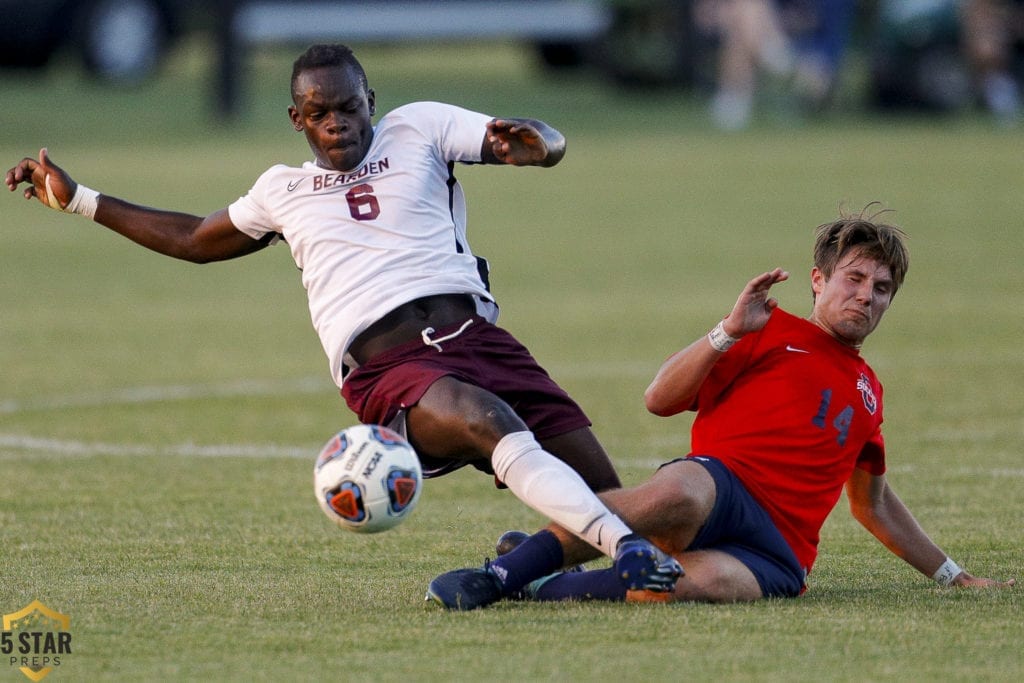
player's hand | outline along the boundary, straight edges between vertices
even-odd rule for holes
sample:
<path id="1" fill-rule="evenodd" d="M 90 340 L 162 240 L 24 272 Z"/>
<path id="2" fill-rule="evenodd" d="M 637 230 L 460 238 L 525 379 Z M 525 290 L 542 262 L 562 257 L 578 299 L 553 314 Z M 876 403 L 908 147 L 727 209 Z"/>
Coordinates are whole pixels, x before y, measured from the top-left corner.
<path id="1" fill-rule="evenodd" d="M 495 119 L 487 123 L 485 142 L 489 150 L 497 161 L 513 165 L 535 165 L 550 166 L 559 161 L 564 154 L 565 141 L 562 135 L 545 124 L 538 121 L 522 119 Z"/>
<path id="2" fill-rule="evenodd" d="M 771 271 L 762 274 L 749 281 L 740 295 L 732 311 L 723 322 L 724 331 L 731 336 L 738 338 L 745 334 L 760 330 L 767 324 L 772 312 L 778 305 L 778 301 L 768 295 L 772 286 L 788 279 L 789 273 L 778 267 Z"/>
<path id="3" fill-rule="evenodd" d="M 38 160 L 26 158 L 5 174 L 5 183 L 10 191 L 14 191 L 23 183 L 29 184 L 22 193 L 26 199 L 36 198 L 45 205 L 58 210 L 63 210 L 74 196 L 77 185 L 66 172 L 50 160 L 47 149 L 40 149 Z"/>
<path id="4" fill-rule="evenodd" d="M 977 588 L 1009 588 L 1015 586 L 1016 582 L 1014 578 L 1006 581 L 999 581 L 994 579 L 979 577 L 975 577 L 965 572 L 961 572 L 953 581 L 951 585 L 956 587 Z"/>
<path id="5" fill-rule="evenodd" d="M 502 162 L 517 165 L 528 165 L 540 162 L 547 156 L 546 144 L 537 130 L 532 126 L 520 120 L 496 119 L 487 124 L 487 140 L 495 157 Z"/>

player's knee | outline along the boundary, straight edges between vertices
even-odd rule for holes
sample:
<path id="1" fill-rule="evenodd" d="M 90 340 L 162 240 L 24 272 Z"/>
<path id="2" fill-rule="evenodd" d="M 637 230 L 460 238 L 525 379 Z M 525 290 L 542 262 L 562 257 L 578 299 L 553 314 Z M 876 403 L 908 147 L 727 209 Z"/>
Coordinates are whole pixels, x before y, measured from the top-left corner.
<path id="1" fill-rule="evenodd" d="M 506 435 L 510 433 L 529 430 L 525 424 L 506 402 L 488 392 L 476 392 L 466 397 L 462 405 L 466 426 L 475 439 L 483 443 L 495 445 Z"/>
<path id="2" fill-rule="evenodd" d="M 704 493 L 691 487 L 674 485 L 670 482 L 658 482 L 645 488 L 643 495 L 649 507 L 657 511 L 659 517 L 667 522 L 682 519 L 688 520 L 703 519 L 709 510 L 709 502 Z"/>
<path id="3" fill-rule="evenodd" d="M 444 378 L 431 387 L 429 400 L 420 402 L 425 408 L 428 404 L 437 419 L 457 423 L 470 441 L 476 445 L 482 454 L 489 454 L 495 445 L 508 433 L 528 430 L 527 426 L 504 400 L 484 389 L 449 378 Z"/>
<path id="4" fill-rule="evenodd" d="M 667 552 L 676 553 L 685 550 L 707 518 L 713 503 L 698 489 L 682 485 L 675 478 L 657 477 L 653 480 L 618 495 L 612 493 L 611 499 L 603 497 L 613 509 L 617 509 L 635 531 L 646 536 Z"/>
<path id="5" fill-rule="evenodd" d="M 648 493 L 660 508 L 666 510 L 675 510 L 674 517 L 703 522 L 710 513 L 716 500 L 717 488 L 713 478 L 703 466 L 693 462 L 679 461 L 662 467 L 646 485 L 652 490 Z"/>

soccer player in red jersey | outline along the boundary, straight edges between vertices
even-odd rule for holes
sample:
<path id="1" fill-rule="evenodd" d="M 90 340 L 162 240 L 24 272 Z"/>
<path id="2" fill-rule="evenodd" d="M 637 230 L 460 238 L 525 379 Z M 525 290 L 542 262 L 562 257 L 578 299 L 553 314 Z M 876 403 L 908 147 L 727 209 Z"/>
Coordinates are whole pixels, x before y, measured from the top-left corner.
<path id="1" fill-rule="evenodd" d="M 816 557 L 820 529 L 845 487 L 854 517 L 892 552 L 943 586 L 1012 586 L 1015 582 L 975 577 L 960 568 L 928 536 L 886 480 L 885 444 L 880 429 L 883 416 L 882 385 L 860 353 L 861 344 L 879 323 L 908 272 L 908 256 L 902 230 L 861 214 L 818 227 L 810 282 L 815 302 L 806 320 L 779 309 L 769 290 L 790 276 L 780 268 L 758 275 L 747 284 L 730 314 L 711 331 L 667 359 L 644 394 L 648 410 L 663 417 L 695 409 L 690 456 L 664 464 L 644 485 L 604 493 L 602 498 L 634 528 L 679 560 L 686 572 L 670 594 L 625 590 L 614 569 L 555 574 L 529 584 L 525 596 L 540 600 L 585 599 L 676 600 L 722 602 L 800 596 Z M 594 557 L 556 528 L 550 527 L 521 543 L 501 558 L 508 565 L 537 538 L 551 533 L 562 540 L 567 565 Z"/>

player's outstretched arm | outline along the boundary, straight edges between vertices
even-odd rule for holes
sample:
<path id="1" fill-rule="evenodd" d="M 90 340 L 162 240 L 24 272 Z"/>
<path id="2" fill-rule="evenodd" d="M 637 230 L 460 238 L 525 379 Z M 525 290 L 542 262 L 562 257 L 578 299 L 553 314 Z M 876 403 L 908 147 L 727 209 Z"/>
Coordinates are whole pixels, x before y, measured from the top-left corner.
<path id="1" fill-rule="evenodd" d="M 687 410 L 692 404 L 704 381 L 710 373 L 714 365 L 731 343 L 743 335 L 764 328 L 778 302 L 768 294 L 772 286 L 787 279 L 789 273 L 777 268 L 755 277 L 746 284 L 731 312 L 712 333 L 701 337 L 665 361 L 645 392 L 645 405 L 650 412 L 660 416 L 671 416 Z M 710 340 L 720 332 L 727 343 L 724 347 L 717 346 Z"/>
<path id="2" fill-rule="evenodd" d="M 872 475 L 864 470 L 856 469 L 846 485 L 847 495 L 852 513 L 859 522 L 891 551 L 923 574 L 932 578 L 944 586 L 977 587 L 981 588 L 1012 587 L 1016 583 L 1014 579 L 1003 581 L 973 576 L 960 568 L 932 541 L 905 505 L 888 484 L 884 475 Z"/>
<path id="3" fill-rule="evenodd" d="M 547 167 L 553 166 L 561 160 L 565 153 L 566 144 L 564 136 L 558 131 L 544 122 L 533 119 L 511 118 L 499 119 L 488 122 L 482 148 L 482 162 L 491 164 L 532 165 Z"/>
<path id="4" fill-rule="evenodd" d="M 143 246 L 159 253 L 197 263 L 228 259 L 254 252 L 265 246 L 269 242 L 254 240 L 234 227 L 225 209 L 204 217 L 143 207 L 97 193 L 77 183 L 61 168 L 50 160 L 46 148 L 41 150 L 37 159 L 25 158 L 5 174 L 5 183 L 11 192 L 23 186 L 23 196 L 30 200 L 34 198 L 50 208 L 69 213 L 80 213 Z"/>

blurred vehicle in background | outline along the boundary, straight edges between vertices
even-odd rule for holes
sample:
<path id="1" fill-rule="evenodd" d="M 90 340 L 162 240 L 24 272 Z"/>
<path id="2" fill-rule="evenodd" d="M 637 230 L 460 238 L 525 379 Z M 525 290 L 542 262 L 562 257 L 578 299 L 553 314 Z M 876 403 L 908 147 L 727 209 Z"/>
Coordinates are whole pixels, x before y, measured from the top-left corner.
<path id="1" fill-rule="evenodd" d="M 38 68 L 48 64 L 54 56 L 66 52 L 75 52 L 90 74 L 103 80 L 122 82 L 137 82 L 152 74 L 173 42 L 197 22 L 197 17 L 205 17 L 214 3 L 197 0 L 0 0 L 0 67 Z"/>
<path id="2" fill-rule="evenodd" d="M 192 31 L 209 31 L 215 56 L 213 69 L 220 112 L 231 115 L 240 107 L 240 93 L 244 86 L 244 65 L 249 49 L 273 43 L 301 46 L 320 41 L 391 42 L 500 39 L 522 41 L 534 47 L 539 61 L 549 68 L 590 68 L 622 86 L 653 88 L 709 88 L 710 58 L 716 46 L 695 27 L 694 0 L 0 0 L 0 67 L 41 68 L 64 54 L 81 63 L 90 75 L 111 83 L 135 84 L 156 72 L 170 48 Z M 974 5 L 1011 8 L 1013 12 L 987 22 L 991 26 L 1006 25 L 1008 65 L 985 97 L 991 110 L 1001 101 L 1011 101 L 1004 109 L 1016 112 L 1024 74 L 1024 0 L 857 0 L 852 41 L 867 57 L 869 68 L 865 96 L 868 104 L 882 109 L 913 108 L 947 111 L 967 107 L 979 97 L 979 66 L 965 59 L 963 7 Z M 816 5 L 826 0 L 789 0 L 790 4 Z"/>
<path id="3" fill-rule="evenodd" d="M 218 49 L 222 43 L 299 42 L 311 40 L 378 41 L 489 39 L 503 37 L 533 44 L 542 63 L 551 68 L 594 66 L 622 84 L 651 85 L 686 84 L 690 79 L 688 63 L 691 59 L 689 0 L 0 0 L 0 67 L 39 68 L 66 54 L 83 64 L 89 74 L 107 82 L 136 83 L 153 74 L 175 42 L 196 28 L 213 31 Z"/>

